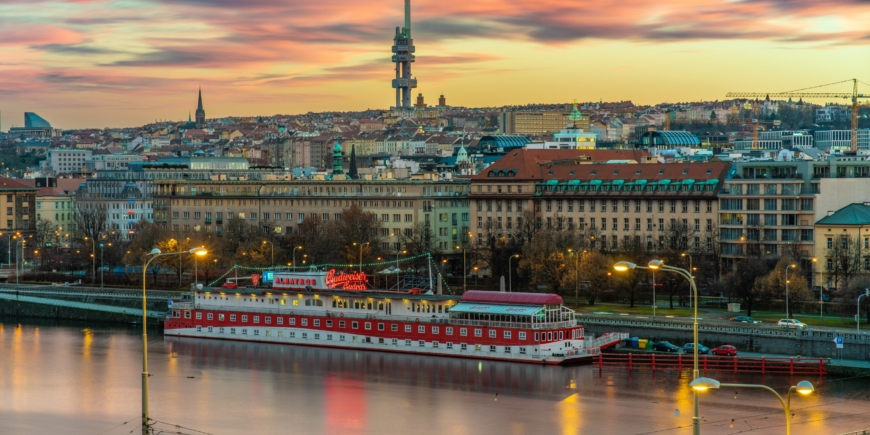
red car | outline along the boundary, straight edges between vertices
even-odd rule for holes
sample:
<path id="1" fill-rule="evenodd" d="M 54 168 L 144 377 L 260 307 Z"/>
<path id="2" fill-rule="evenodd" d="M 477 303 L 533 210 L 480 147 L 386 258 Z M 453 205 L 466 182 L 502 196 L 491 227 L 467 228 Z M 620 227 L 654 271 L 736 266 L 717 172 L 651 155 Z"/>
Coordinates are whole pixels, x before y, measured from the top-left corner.
<path id="1" fill-rule="evenodd" d="M 714 348 L 710 352 L 714 355 L 719 355 L 732 356 L 737 355 L 738 352 L 736 347 L 732 345 L 724 345 Z"/>

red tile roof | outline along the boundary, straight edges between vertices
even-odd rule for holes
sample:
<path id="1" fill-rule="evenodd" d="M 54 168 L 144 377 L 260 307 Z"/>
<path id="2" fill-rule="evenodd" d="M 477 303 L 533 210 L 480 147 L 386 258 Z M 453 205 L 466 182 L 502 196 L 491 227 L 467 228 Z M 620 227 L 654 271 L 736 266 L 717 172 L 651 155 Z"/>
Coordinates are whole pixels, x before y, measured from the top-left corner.
<path id="1" fill-rule="evenodd" d="M 494 169 L 517 170 L 516 174 L 510 178 L 514 180 L 534 179 L 539 180 L 544 178 L 544 167 L 548 162 L 553 166 L 576 167 L 581 165 L 574 164 L 575 159 L 585 161 L 587 166 L 590 163 L 600 163 L 615 160 L 631 160 L 639 162 L 650 155 L 646 150 L 555 150 L 533 149 L 518 149 L 511 151 L 475 177 L 474 180 L 479 181 L 490 179 L 489 171 Z"/>

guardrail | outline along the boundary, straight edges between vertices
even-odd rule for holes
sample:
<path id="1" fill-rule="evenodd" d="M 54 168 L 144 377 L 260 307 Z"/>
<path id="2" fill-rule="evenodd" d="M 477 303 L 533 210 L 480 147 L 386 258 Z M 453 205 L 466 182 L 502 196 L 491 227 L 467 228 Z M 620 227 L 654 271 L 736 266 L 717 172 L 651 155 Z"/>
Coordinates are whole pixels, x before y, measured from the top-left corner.
<path id="1" fill-rule="evenodd" d="M 733 357 L 703 355 L 699 357 L 699 371 L 706 372 L 715 372 L 805 375 L 825 375 L 827 371 L 827 360 L 823 358 L 770 358 L 766 357 L 756 358 L 733 356 Z M 681 371 L 693 368 L 693 356 L 686 354 L 679 354 L 675 355 L 648 353 L 601 353 L 596 361 L 601 376 L 602 370 L 616 368 L 631 371 L 649 370 L 653 372 L 658 371 Z"/>
<path id="2" fill-rule="evenodd" d="M 70 289 L 63 287 L 47 287 L 36 289 L 32 288 L 0 288 L 0 292 L 5 293 L 12 293 L 24 295 L 35 296 L 45 295 L 87 297 L 100 297 L 113 298 L 136 299 L 141 299 L 141 292 L 129 291 L 125 290 L 119 292 L 111 291 L 95 292 L 86 290 Z M 182 293 L 178 292 L 158 291 L 150 291 L 145 294 L 150 299 L 160 300 L 177 299 L 181 297 Z"/>
<path id="3" fill-rule="evenodd" d="M 715 321 L 707 321 L 698 323 L 698 331 L 712 333 L 726 333 L 780 337 L 790 337 L 794 338 L 809 337 L 827 338 L 831 340 L 838 336 L 842 336 L 846 342 L 858 344 L 870 343 L 870 334 L 863 332 L 859 333 L 851 332 L 843 332 L 835 330 L 815 330 L 811 328 L 804 329 L 786 328 L 774 325 L 737 326 L 731 323 Z M 585 315 L 578 317 L 578 323 L 619 326 L 669 329 L 680 330 L 691 330 L 693 326 L 691 319 L 679 321 L 671 319 L 664 321 L 656 321 L 625 318 L 601 317 Z"/>

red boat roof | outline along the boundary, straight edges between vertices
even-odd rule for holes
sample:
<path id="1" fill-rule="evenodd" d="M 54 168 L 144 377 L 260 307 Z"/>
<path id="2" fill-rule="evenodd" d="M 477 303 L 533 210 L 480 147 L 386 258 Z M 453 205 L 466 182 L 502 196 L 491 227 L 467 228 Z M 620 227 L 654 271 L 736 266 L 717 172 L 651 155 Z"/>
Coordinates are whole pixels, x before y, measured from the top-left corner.
<path id="1" fill-rule="evenodd" d="M 483 291 L 479 290 L 469 290 L 464 293 L 461 298 L 461 302 L 475 302 L 492 303 L 515 304 L 538 305 L 560 305 L 564 302 L 560 295 L 552 294 L 513 292 Z"/>

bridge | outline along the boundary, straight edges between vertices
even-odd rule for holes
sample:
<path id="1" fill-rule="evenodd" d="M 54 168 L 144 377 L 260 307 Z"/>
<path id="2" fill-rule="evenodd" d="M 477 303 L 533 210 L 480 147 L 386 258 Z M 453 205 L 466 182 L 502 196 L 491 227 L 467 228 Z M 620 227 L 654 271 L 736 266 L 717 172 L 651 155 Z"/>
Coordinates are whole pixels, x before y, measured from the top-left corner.
<path id="1" fill-rule="evenodd" d="M 57 285 L 23 285 L 5 284 L 0 287 L 0 314 L 42 317 L 61 317 L 61 311 L 77 313 L 74 317 L 84 320 L 103 320 L 141 322 L 142 311 L 141 300 L 141 290 Z M 169 300 L 182 300 L 186 294 L 180 291 L 148 290 L 146 294 L 148 301 L 147 317 L 150 321 L 159 322 L 165 320 Z"/>

